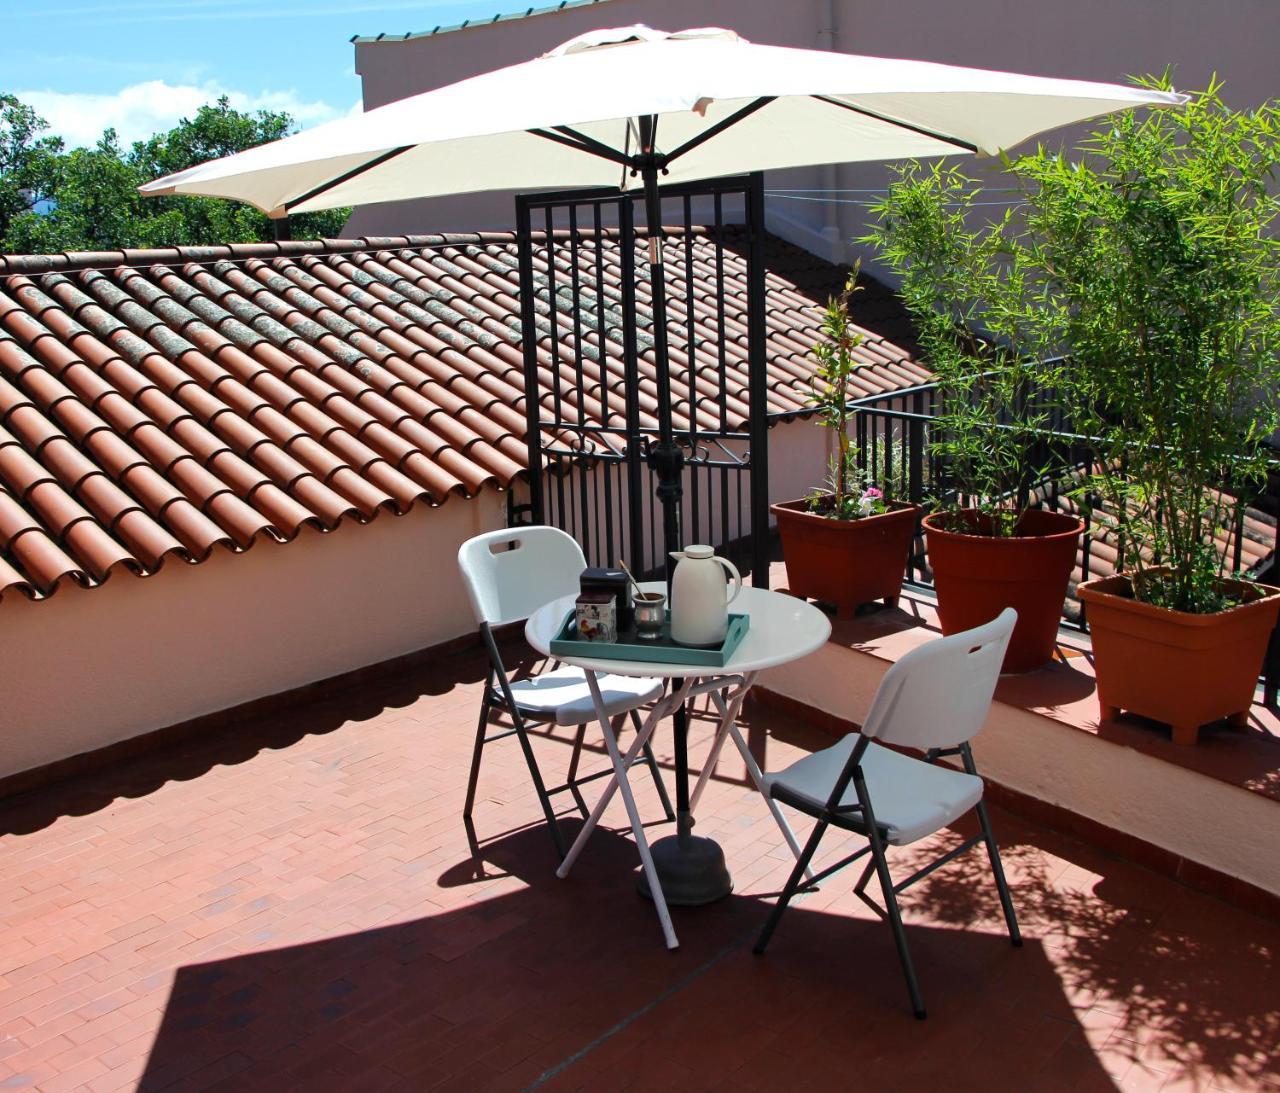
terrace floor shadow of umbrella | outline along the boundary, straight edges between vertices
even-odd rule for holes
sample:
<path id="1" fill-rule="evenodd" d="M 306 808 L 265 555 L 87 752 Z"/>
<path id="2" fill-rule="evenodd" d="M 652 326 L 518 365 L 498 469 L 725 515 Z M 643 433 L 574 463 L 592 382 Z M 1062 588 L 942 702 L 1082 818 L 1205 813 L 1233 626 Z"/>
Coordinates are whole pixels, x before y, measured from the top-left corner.
<path id="1" fill-rule="evenodd" d="M 749 951 L 769 907 L 760 896 L 733 896 L 709 907 L 675 912 L 682 945 L 675 953 L 663 949 L 650 906 L 633 890 L 634 846 L 618 834 L 600 828 L 569 881 L 555 879 L 545 832 L 532 826 L 485 845 L 473 859 L 455 862 L 422 889 L 447 904 L 406 922 L 267 949 L 289 938 L 263 936 L 264 950 L 178 969 L 139 1090 L 225 1083 L 236 1090 L 279 1089 L 304 1081 L 308 1090 L 433 1087 L 446 1081 L 458 1088 L 526 1088 L 553 1079 L 568 1089 L 622 1066 L 636 1088 L 657 1088 L 677 1073 L 684 1087 L 709 1087 L 729 1076 L 749 1086 L 773 1081 L 820 1085 L 847 1081 L 850 1065 L 871 1084 L 945 1080 L 955 1072 L 1021 1089 L 1061 1047 L 1084 1037 L 1053 963 L 1036 939 L 1014 951 L 1000 930 L 913 923 L 909 929 L 932 1014 L 923 1024 L 911 1018 L 889 930 L 878 919 L 793 906 L 766 958 Z M 982 889 L 969 898 L 950 887 L 941 919 L 973 919 Z M 1106 1074 L 1087 1049 L 1071 1056 L 1072 1075 L 1105 1087 Z M 855 878 L 842 875 L 826 883 L 847 891 Z"/>

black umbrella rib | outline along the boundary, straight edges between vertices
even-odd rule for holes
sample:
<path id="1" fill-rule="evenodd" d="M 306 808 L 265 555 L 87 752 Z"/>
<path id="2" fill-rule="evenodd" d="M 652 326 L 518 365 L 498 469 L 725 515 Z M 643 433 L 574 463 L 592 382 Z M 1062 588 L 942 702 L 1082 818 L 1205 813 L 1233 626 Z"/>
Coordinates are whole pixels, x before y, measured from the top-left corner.
<path id="1" fill-rule="evenodd" d="M 358 166 L 331 180 L 284 204 L 286 212 L 352 179 L 373 169 L 390 160 L 411 150 L 415 145 L 397 147 L 386 152 L 365 163 Z"/>
<path id="2" fill-rule="evenodd" d="M 578 151 L 593 155 L 617 163 L 628 165 L 632 162 L 630 156 L 567 126 L 557 126 L 550 130 L 544 129 L 532 129 L 527 131 L 531 134 L 564 145 Z"/>
<path id="3" fill-rule="evenodd" d="M 765 96 L 759 98 L 690 139 L 665 156 L 665 162 L 670 163 L 731 127 L 775 100 L 775 96 Z"/>
<path id="4" fill-rule="evenodd" d="M 864 108 L 857 106 L 823 95 L 813 95 L 814 99 L 930 138 L 970 153 L 978 153 L 978 148 L 974 144 Z"/>
<path id="5" fill-rule="evenodd" d="M 531 129 L 530 133 L 585 153 L 594 155 L 627 166 L 635 166 L 634 158 L 568 126 L 558 126 L 551 129 Z M 731 127 L 775 100 L 771 95 L 757 99 L 692 138 L 669 153 L 658 155 L 659 166 L 663 167 Z M 656 129 L 656 117 L 642 120 L 649 120 L 651 142 Z"/>

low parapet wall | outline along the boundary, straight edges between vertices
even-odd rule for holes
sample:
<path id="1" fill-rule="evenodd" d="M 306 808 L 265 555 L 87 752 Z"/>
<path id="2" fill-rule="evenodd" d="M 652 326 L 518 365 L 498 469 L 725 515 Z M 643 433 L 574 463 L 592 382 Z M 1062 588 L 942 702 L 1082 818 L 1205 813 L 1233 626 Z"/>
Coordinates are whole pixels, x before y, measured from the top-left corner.
<path id="1" fill-rule="evenodd" d="M 292 544 L 261 543 L 243 554 L 217 553 L 198 567 L 172 560 L 155 575 L 141 579 L 122 572 L 92 591 L 67 587 L 42 603 L 9 596 L 0 608 L 0 781 L 256 700 L 474 633 L 475 624 L 454 561 L 459 544 L 474 534 L 504 525 L 504 497 L 488 490 L 470 501 L 457 499 L 435 510 L 421 505 L 400 517 L 383 516 L 364 527 L 344 525 L 327 535 L 307 529 Z"/>

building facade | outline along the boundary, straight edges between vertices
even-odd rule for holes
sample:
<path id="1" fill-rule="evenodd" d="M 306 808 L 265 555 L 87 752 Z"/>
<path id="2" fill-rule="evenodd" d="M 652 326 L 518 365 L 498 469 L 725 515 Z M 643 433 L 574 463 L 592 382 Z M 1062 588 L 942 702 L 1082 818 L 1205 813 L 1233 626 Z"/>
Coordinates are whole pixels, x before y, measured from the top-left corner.
<path id="1" fill-rule="evenodd" d="M 363 82 L 364 106 L 368 109 L 506 65 L 528 60 L 587 30 L 641 23 L 664 29 L 723 26 L 754 42 L 909 58 L 1067 78 L 1120 82 L 1133 75 L 1171 70 L 1179 88 L 1201 89 L 1215 73 L 1226 81 L 1225 96 L 1236 107 L 1250 107 L 1280 95 L 1274 52 L 1280 37 L 1280 6 L 1268 0 L 1226 0 L 1220 5 L 1194 0 L 1080 0 L 1071 4 L 1001 0 L 971 0 L 962 4 L 923 0 L 572 0 L 531 14 L 421 32 L 354 38 L 355 67 Z M 873 165 L 833 165 L 813 169 L 771 172 L 767 175 L 769 229 L 831 261 L 847 261 L 861 252 L 848 242 L 863 232 L 864 202 L 886 184 L 886 168 Z M 513 194 L 502 191 L 365 207 L 353 214 L 350 235 L 449 230 L 501 230 L 513 226 Z M 972 170 L 990 175 L 991 167 L 974 161 Z"/>

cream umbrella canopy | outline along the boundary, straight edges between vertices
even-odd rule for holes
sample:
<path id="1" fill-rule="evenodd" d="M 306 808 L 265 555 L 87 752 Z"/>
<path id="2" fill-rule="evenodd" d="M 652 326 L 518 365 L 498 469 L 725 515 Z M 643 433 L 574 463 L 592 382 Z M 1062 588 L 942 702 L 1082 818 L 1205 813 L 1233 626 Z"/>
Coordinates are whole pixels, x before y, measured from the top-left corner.
<path id="1" fill-rule="evenodd" d="M 830 163 L 999 152 L 1045 130 L 1138 106 L 1179 104 L 1184 96 L 1134 87 L 1046 78 L 929 63 L 753 44 L 722 28 L 699 28 L 669 33 L 638 25 L 588 32 L 540 57 L 423 93 L 153 181 L 139 188 L 146 195 L 192 194 L 243 200 L 275 217 L 329 208 L 489 190 L 617 186 L 625 190 L 637 177 L 644 189 L 650 244 L 659 440 L 653 462 L 663 486 L 666 549 L 678 549 L 679 452 L 672 440 L 658 182 L 677 183 L 755 171 Z"/>
<path id="2" fill-rule="evenodd" d="M 709 28 L 668 33 L 636 26 L 587 33 L 540 57 L 417 95 L 142 185 L 144 195 L 195 194 L 242 200 L 276 216 L 344 206 L 498 189 L 625 185 L 631 171 L 643 172 L 650 159 L 671 183 L 765 169 L 978 152 L 993 155 L 1043 131 L 1134 106 L 1176 104 L 1181 96 L 1132 87 L 1030 76 L 937 64 L 752 44 L 728 30 Z"/>

